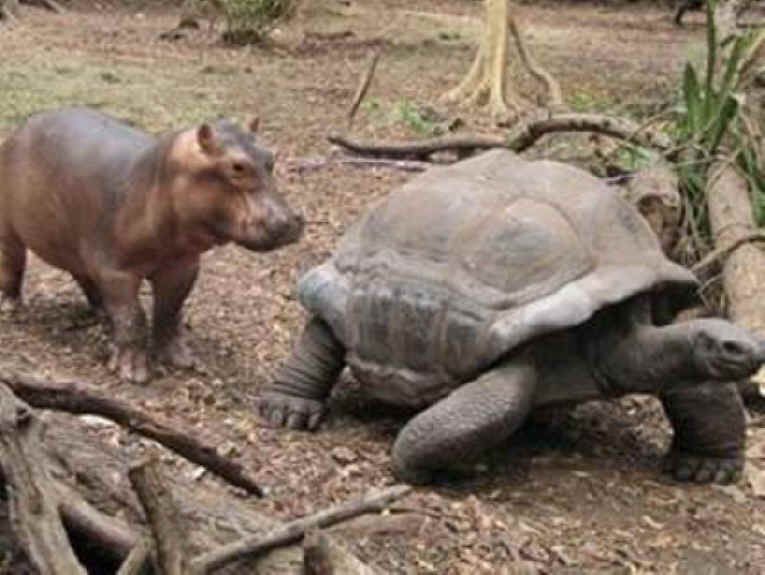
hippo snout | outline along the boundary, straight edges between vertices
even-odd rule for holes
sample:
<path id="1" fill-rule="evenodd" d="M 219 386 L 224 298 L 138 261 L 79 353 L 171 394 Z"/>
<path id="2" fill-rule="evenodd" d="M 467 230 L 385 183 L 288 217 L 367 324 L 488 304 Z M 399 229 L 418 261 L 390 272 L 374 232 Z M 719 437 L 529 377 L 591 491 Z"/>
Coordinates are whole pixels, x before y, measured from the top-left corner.
<path id="1" fill-rule="evenodd" d="M 277 216 L 270 222 L 271 233 L 278 239 L 279 245 L 284 245 L 295 242 L 301 237 L 304 227 L 305 221 L 303 215 L 295 211 L 289 210 Z"/>
<path id="2" fill-rule="evenodd" d="M 271 205 L 262 218 L 256 218 L 249 223 L 242 237 L 236 240 L 236 243 L 252 251 L 269 251 L 296 242 L 301 237 L 305 221 L 301 213 L 293 210 L 285 205 Z"/>

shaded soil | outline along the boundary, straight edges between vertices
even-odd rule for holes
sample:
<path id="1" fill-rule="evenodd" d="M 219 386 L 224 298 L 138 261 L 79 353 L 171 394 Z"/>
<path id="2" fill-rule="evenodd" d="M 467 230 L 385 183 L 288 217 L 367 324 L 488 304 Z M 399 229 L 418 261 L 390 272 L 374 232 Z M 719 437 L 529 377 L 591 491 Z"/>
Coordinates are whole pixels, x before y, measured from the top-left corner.
<path id="1" fill-rule="evenodd" d="M 204 28 L 177 42 L 159 41 L 158 34 L 175 26 L 178 13 L 156 10 L 82 10 L 59 16 L 27 8 L 20 27 L 0 31 L 0 136 L 36 110 L 72 104 L 95 106 L 154 131 L 173 129 L 212 117 L 261 115 L 263 138 L 279 150 L 278 178 L 289 199 L 306 213 L 309 223 L 303 242 L 272 254 L 254 254 L 229 246 L 206 255 L 202 274 L 186 310 L 204 370 L 163 372 L 146 387 L 121 384 L 105 370 L 106 339 L 70 278 L 32 258 L 25 288 L 26 311 L 14 318 L 0 318 L 0 357 L 46 373 L 72 376 L 195 428 L 252 467 L 271 495 L 262 502 L 262 512 L 287 519 L 392 480 L 387 453 L 403 418 L 368 408 L 351 413 L 335 410 L 316 435 L 270 429 L 254 415 L 254 398 L 299 332 L 304 316 L 293 295 L 298 275 L 327 256 L 346 227 L 375 200 L 410 176 L 398 172 L 328 165 L 319 169 L 300 169 L 304 160 L 332 153 L 324 138 L 330 130 L 343 129 L 346 111 L 371 46 L 385 47 L 375 80 L 353 131 L 372 137 L 416 136 L 437 127 L 423 107 L 460 79 L 473 57 L 472 41 L 480 23 L 480 4 L 453 0 L 387 0 L 344 3 L 316 0 L 308 11 L 302 39 L 296 22 L 277 32 L 273 47 L 232 49 L 221 46 Z M 765 500 L 756 498 L 746 481 L 734 487 L 683 486 L 664 479 L 658 469 L 670 432 L 655 400 L 631 397 L 620 402 L 588 404 L 548 425 L 533 427 L 483 460 L 474 477 L 418 491 L 404 503 L 427 514 L 423 528 L 351 541 L 359 556 L 387 573 L 761 573 L 765 564 Z M 578 110 L 604 110 L 644 118 L 673 93 L 683 61 L 703 55 L 701 15 L 690 13 L 686 30 L 675 30 L 669 12 L 644 6 L 611 8 L 575 3 L 521 8 L 532 50 L 559 77 L 569 105 Z M 571 159 L 591 154 L 588 138 L 555 138 L 546 144 L 545 153 Z M 495 130 L 481 112 L 436 108 L 437 115 L 461 118 L 470 132 Z M 765 423 L 755 418 L 750 429 L 751 466 L 765 461 Z M 521 77 L 522 92 L 533 101 L 536 93 L 529 79 Z M 169 458 L 167 465 L 192 475 L 189 465 Z"/>

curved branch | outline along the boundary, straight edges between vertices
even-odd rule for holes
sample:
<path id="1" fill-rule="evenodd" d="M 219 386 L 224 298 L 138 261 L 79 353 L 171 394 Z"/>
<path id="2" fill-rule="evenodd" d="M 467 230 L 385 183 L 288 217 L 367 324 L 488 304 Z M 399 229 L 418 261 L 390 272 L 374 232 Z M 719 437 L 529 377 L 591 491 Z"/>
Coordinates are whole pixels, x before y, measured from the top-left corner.
<path id="1" fill-rule="evenodd" d="M 527 121 L 512 131 L 507 138 L 484 136 L 448 136 L 408 142 L 395 142 L 385 143 L 356 141 L 339 134 L 333 134 L 328 137 L 329 141 L 359 155 L 400 159 L 412 159 L 425 160 L 435 152 L 452 151 L 456 152 L 461 156 L 480 150 L 495 148 L 507 148 L 516 152 L 521 152 L 531 147 L 545 135 L 562 132 L 589 132 L 602 134 L 639 145 L 660 150 L 668 150 L 672 143 L 665 135 L 648 129 L 625 119 L 596 114 L 572 113 L 561 113 Z"/>

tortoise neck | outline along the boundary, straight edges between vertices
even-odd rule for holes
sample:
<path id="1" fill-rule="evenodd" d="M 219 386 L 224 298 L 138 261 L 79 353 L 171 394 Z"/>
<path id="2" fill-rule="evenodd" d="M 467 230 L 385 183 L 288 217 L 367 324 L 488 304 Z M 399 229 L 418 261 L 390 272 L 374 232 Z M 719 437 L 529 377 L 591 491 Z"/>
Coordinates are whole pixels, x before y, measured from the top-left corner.
<path id="1" fill-rule="evenodd" d="M 661 327 L 646 325 L 632 326 L 627 330 L 621 329 L 617 326 L 607 329 L 595 342 L 590 353 L 590 360 L 593 373 L 605 395 L 620 395 L 628 393 L 659 393 L 676 382 L 686 382 L 698 379 L 700 375 L 694 359 L 693 347 L 688 326 L 680 324 Z"/>

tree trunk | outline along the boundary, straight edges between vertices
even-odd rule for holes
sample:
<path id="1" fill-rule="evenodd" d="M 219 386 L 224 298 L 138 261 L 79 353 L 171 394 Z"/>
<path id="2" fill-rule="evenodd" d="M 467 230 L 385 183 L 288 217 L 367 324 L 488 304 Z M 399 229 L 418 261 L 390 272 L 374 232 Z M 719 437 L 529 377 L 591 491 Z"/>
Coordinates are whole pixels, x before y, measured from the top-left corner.
<path id="1" fill-rule="evenodd" d="M 518 118 L 529 105 L 523 101 L 511 83 L 508 89 L 507 73 L 508 43 L 510 31 L 518 46 L 522 62 L 535 78 L 543 82 L 548 90 L 552 104 L 556 106 L 561 104 L 560 90 L 556 81 L 536 63 L 531 58 L 525 45 L 514 17 L 514 7 L 509 0 L 485 0 L 485 26 L 481 43 L 471 67 L 462 82 L 454 89 L 444 94 L 443 99 L 448 102 L 462 102 L 471 106 L 481 104 L 488 99 L 488 106 L 493 118 L 504 123 L 508 123 Z"/>

